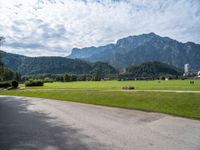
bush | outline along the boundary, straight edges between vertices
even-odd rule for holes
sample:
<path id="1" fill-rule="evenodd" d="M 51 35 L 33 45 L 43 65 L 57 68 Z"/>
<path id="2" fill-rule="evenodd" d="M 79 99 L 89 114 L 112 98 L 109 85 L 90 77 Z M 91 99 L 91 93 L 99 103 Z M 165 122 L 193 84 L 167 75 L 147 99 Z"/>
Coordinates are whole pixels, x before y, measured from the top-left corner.
<path id="1" fill-rule="evenodd" d="M 6 88 L 11 87 L 11 84 L 8 82 L 0 82 L 0 88 Z"/>
<path id="2" fill-rule="evenodd" d="M 19 84 L 17 81 L 12 81 L 12 86 L 13 88 L 17 88 Z"/>
<path id="3" fill-rule="evenodd" d="M 165 77 L 162 77 L 159 79 L 164 80 L 165 80 Z"/>
<path id="4" fill-rule="evenodd" d="M 41 81 L 37 80 L 30 80 L 32 81 L 27 81 L 25 82 L 25 86 L 43 86 L 45 84 Z"/>

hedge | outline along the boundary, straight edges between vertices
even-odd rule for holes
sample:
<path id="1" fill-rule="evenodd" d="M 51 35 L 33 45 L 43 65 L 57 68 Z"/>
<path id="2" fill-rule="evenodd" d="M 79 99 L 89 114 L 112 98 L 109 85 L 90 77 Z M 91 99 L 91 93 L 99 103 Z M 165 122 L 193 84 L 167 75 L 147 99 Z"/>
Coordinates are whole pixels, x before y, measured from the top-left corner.
<path id="1" fill-rule="evenodd" d="M 44 85 L 43 81 L 35 80 L 31 81 L 27 81 L 25 82 L 25 86 L 43 86 Z"/>

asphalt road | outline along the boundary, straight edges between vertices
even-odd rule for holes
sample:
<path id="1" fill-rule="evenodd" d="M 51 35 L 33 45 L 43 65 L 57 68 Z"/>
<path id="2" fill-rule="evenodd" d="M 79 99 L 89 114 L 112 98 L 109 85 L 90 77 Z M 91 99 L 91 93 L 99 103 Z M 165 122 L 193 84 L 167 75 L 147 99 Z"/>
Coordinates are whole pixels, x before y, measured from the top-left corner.
<path id="1" fill-rule="evenodd" d="M 120 150 L 200 150 L 200 121 L 196 120 L 182 118 L 156 113 L 148 113 L 139 111 L 105 107 L 61 101 L 42 99 L 18 97 L 14 97 L 0 96 L 0 150 L 68 150 L 72 149 L 77 150 L 93 150 L 97 149 Z"/>

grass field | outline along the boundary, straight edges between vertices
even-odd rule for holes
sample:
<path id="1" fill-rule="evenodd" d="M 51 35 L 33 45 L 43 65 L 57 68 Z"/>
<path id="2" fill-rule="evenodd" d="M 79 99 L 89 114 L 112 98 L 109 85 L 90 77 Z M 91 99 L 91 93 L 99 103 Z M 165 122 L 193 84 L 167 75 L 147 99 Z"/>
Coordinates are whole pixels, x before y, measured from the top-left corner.
<path id="1" fill-rule="evenodd" d="M 45 87 L 26 88 L 22 90 L 16 90 L 0 91 L 0 95 L 11 95 L 32 97 L 36 97 L 52 99 L 85 103 L 108 106 L 126 108 L 131 109 L 135 109 L 154 112 L 159 112 L 174 115 L 191 118 L 200 119 L 200 93 L 185 93 L 163 92 L 130 92 L 118 91 L 124 86 L 135 86 L 139 90 L 193 90 L 197 91 L 200 90 L 200 81 L 195 81 L 194 85 L 190 84 L 189 81 L 183 80 L 185 81 L 179 80 L 181 81 L 161 81 L 161 84 L 157 81 L 131 81 L 121 82 L 117 81 L 85 82 L 54 83 L 45 83 Z"/>
<path id="2" fill-rule="evenodd" d="M 78 91 L 50 90 L 23 90 L 19 91 L 0 91 L 0 95 L 13 95 L 33 97 L 37 97 L 53 99 L 71 101 L 85 103 L 108 106 L 142 110 L 156 112 L 160 112 L 180 116 L 195 118 L 200 119 L 200 94 L 188 93 L 164 93 L 160 92 L 156 93 L 148 92 L 131 92 L 109 91 L 103 91 L 99 90 L 95 91 L 77 90 Z"/>
<path id="3" fill-rule="evenodd" d="M 68 82 L 66 83 L 56 82 L 52 84 L 53 83 L 45 83 L 44 88 L 43 86 L 42 89 L 46 88 L 51 89 L 84 89 L 103 90 L 121 90 L 123 86 L 133 86 L 138 90 L 200 90 L 200 80 L 195 80 L 195 82 L 194 84 L 190 84 L 190 80 L 175 80 L 163 81 L 159 81 L 155 80 L 157 81 L 103 81 L 91 82 L 93 81 L 85 82 Z M 35 87 L 37 88 L 41 88 L 42 87 Z"/>

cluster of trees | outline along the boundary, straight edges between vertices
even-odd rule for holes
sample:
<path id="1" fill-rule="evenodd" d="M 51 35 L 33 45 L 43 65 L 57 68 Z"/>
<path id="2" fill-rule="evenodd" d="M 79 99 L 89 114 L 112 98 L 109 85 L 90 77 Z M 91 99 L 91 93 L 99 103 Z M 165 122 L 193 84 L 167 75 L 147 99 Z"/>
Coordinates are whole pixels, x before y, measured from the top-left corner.
<path id="1" fill-rule="evenodd" d="M 6 67 L 4 67 L 0 69 L 1 71 L 0 81 L 7 81 L 12 80 L 21 81 L 21 75 L 18 73 Z"/>
<path id="2" fill-rule="evenodd" d="M 163 63 L 155 61 L 153 62 L 148 62 L 138 65 L 131 66 L 127 68 L 125 73 L 119 75 L 119 80 L 132 80 L 136 79 L 139 80 L 143 80 L 150 79 L 148 80 L 160 79 L 162 80 L 166 78 L 173 79 L 177 79 L 181 77 L 183 72 L 183 71 L 173 66 Z"/>
<path id="3" fill-rule="evenodd" d="M 98 81 L 108 79 L 116 79 L 118 74 L 117 70 L 108 64 L 106 63 L 101 62 L 97 62 L 93 64 L 90 64 L 89 70 L 79 73 L 78 72 L 78 65 L 75 65 L 74 67 L 74 71 L 76 72 L 69 71 L 65 73 L 58 73 L 60 74 L 52 73 L 46 73 L 26 75 L 22 76 L 22 81 L 33 80 L 41 80 L 45 82 L 55 82 L 53 81 L 62 82 L 81 81 Z M 68 69 L 71 67 L 73 67 L 74 66 L 69 66 Z M 81 63 L 83 66 L 82 62 Z M 85 61 L 84 64 L 85 66 Z M 60 65 L 62 65 L 61 63 Z M 47 68 L 46 66 L 45 68 Z"/>

